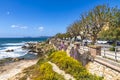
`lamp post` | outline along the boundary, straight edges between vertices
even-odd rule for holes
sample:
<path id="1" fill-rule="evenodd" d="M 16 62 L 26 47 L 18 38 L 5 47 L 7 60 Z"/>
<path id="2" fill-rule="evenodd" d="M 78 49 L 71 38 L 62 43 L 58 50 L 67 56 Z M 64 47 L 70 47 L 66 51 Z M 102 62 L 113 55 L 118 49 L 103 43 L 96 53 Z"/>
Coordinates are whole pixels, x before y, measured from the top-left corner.
<path id="1" fill-rule="evenodd" d="M 85 25 L 85 38 L 87 43 L 88 43 L 87 40 L 87 36 L 89 32 L 88 28 L 89 28 L 88 24 L 86 27 Z M 87 44 L 86 45 L 87 47 Z"/>
<path id="2" fill-rule="evenodd" d="M 83 41 L 84 37 L 83 37 L 85 32 L 81 31 L 83 32 L 79 32 L 81 33 L 81 37 L 82 41 L 83 50 L 84 52 L 84 42 Z"/>

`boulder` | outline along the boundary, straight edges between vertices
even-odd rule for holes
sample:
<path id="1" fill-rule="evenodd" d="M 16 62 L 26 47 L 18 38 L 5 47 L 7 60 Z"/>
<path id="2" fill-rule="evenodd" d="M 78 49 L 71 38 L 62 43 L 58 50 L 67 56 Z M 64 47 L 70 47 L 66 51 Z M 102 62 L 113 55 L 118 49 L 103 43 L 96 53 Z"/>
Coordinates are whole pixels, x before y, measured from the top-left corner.
<path id="1" fill-rule="evenodd" d="M 27 49 L 28 47 L 24 45 L 23 47 L 22 45 L 22 49 Z"/>
<path id="2" fill-rule="evenodd" d="M 14 52 L 14 50 L 12 49 L 11 50 L 7 50 L 4 52 Z"/>
<path id="3" fill-rule="evenodd" d="M 14 58 L 11 60 L 15 62 L 21 60 L 18 58 Z"/>
<path id="4" fill-rule="evenodd" d="M 17 61 L 24 60 L 24 58 L 13 58 L 12 61 L 16 62 Z"/>
<path id="5" fill-rule="evenodd" d="M 79 61 L 82 62 L 83 67 L 84 66 L 89 63 L 89 62 L 94 61 L 94 57 L 90 54 L 91 53 L 87 51 L 82 54 L 78 55 L 79 57 Z"/>

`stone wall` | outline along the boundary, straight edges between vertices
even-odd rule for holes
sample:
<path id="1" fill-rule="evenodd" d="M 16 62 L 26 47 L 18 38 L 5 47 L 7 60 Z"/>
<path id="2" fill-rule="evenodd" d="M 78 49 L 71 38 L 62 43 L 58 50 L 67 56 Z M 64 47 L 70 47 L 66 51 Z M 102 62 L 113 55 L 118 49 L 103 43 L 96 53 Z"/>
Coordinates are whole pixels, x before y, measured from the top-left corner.
<path id="1" fill-rule="evenodd" d="M 95 62 L 91 62 L 87 65 L 86 66 L 89 72 L 93 74 L 97 74 L 96 75 L 104 77 L 105 80 L 120 80 L 120 72 L 118 72 L 110 68 L 99 63 L 94 61 Z"/>

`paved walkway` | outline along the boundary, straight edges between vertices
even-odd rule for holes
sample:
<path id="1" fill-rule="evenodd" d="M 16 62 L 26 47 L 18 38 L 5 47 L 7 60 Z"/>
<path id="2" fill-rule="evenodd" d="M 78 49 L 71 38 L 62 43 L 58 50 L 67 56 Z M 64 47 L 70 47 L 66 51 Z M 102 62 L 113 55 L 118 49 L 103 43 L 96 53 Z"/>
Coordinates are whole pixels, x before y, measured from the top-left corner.
<path id="1" fill-rule="evenodd" d="M 106 56 L 104 57 L 110 58 L 114 60 L 115 60 L 115 52 L 114 51 L 110 51 L 107 49 L 103 50 L 105 49 L 103 47 L 101 51 L 101 56 Z M 89 51 L 89 48 L 85 46 L 80 46 L 80 52 L 84 53 L 83 52 L 85 51 Z M 120 61 L 120 51 L 116 53 L 117 55 L 117 60 Z"/>
<path id="2" fill-rule="evenodd" d="M 118 63 L 114 61 L 112 61 L 108 59 L 102 58 L 101 56 L 97 56 L 95 59 L 95 61 L 100 63 L 115 70 L 119 72 L 120 72 L 120 63 Z"/>

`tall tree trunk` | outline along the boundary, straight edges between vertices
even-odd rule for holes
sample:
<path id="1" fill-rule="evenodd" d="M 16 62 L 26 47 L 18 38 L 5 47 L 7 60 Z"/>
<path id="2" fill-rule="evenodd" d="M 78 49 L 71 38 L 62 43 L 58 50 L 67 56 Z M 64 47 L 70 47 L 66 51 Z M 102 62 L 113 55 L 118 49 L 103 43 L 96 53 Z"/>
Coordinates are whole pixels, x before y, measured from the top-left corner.
<path id="1" fill-rule="evenodd" d="M 75 41 L 77 41 L 77 36 L 73 37 L 75 38 Z"/>
<path id="2" fill-rule="evenodd" d="M 92 38 L 92 45 L 95 45 L 97 37 L 97 35 L 94 35 Z"/>

